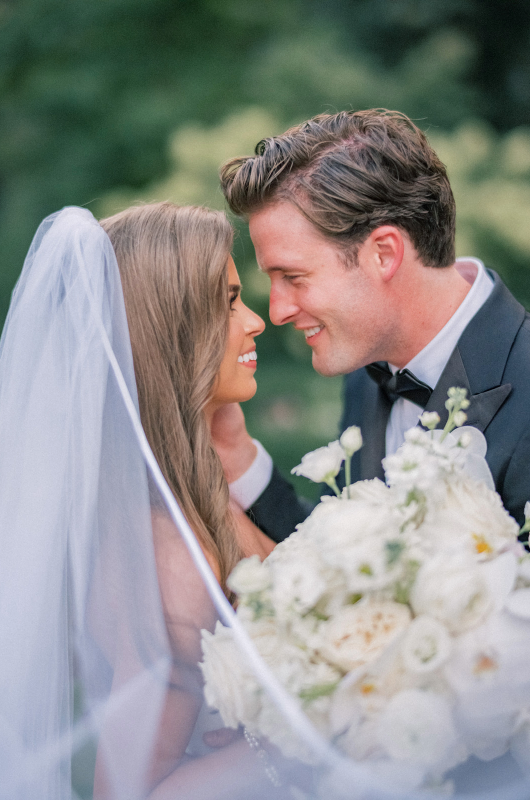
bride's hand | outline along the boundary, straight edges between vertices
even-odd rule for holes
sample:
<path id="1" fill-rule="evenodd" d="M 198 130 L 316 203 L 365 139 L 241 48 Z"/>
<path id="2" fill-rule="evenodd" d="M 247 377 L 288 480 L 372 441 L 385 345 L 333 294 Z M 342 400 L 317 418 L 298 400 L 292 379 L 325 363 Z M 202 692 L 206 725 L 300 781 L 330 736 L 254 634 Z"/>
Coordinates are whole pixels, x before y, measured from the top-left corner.
<path id="1" fill-rule="evenodd" d="M 227 481 L 230 483 L 238 479 L 252 464 L 257 454 L 257 448 L 246 429 L 244 414 L 238 402 L 222 406 L 214 413 L 211 426 L 212 441 L 221 461 Z"/>

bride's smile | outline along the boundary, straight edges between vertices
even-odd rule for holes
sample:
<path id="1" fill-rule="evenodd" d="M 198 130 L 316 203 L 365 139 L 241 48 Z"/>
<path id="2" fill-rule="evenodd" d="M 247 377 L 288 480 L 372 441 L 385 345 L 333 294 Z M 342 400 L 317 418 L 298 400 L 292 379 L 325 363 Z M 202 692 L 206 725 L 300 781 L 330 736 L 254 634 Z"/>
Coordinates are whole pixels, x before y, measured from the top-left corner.
<path id="1" fill-rule="evenodd" d="M 243 402 L 254 396 L 257 387 L 254 375 L 257 364 L 255 337 L 263 332 L 265 325 L 262 319 L 244 304 L 241 297 L 241 284 L 233 258 L 229 257 L 227 265 L 228 269 L 228 284 L 230 308 L 229 330 L 226 348 L 212 396 L 208 404 L 208 412 L 214 411 L 222 405 L 235 402 Z"/>

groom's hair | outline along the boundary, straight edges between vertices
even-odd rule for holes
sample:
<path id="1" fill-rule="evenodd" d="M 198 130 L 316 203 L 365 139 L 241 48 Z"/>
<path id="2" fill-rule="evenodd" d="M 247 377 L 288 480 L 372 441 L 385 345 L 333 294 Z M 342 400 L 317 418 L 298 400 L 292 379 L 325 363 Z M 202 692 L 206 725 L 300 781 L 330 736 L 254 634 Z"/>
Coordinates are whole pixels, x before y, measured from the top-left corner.
<path id="1" fill-rule="evenodd" d="M 277 201 L 288 201 L 294 204 L 321 233 L 337 242 L 349 261 L 355 261 L 358 247 L 375 228 L 387 224 L 396 225 L 408 234 L 421 260 L 426 266 L 443 267 L 454 263 L 455 202 L 445 168 L 421 130 L 403 113 L 383 109 L 362 110 L 320 115 L 290 129 L 286 133 L 259 141 L 254 156 L 231 159 L 220 169 L 222 188 L 231 210 L 238 215 L 245 216 Z"/>

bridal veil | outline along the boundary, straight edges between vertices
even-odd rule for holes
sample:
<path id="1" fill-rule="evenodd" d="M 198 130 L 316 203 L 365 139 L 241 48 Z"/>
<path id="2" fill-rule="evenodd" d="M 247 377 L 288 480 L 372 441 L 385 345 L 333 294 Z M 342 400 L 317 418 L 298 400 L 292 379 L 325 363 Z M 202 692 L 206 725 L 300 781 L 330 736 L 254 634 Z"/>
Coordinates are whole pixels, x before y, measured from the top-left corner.
<path id="1" fill-rule="evenodd" d="M 95 796 L 111 800 L 140 800 L 149 796 L 152 754 L 162 733 L 180 728 L 163 728 L 169 695 L 190 696 L 199 718 L 177 770 L 194 762 L 189 784 L 163 794 L 163 781 L 155 797 L 239 798 L 309 797 L 317 781 L 290 769 L 288 783 L 279 789 L 269 782 L 255 751 L 248 746 L 248 765 L 217 750 L 214 760 L 201 735 L 212 720 L 203 703 L 199 669 L 201 627 L 213 627 L 217 618 L 232 628 L 242 656 L 280 711 L 284 722 L 313 754 L 319 776 L 328 772 L 328 797 L 373 799 L 400 795 L 391 787 L 380 785 L 372 772 L 341 757 L 318 735 L 299 707 L 264 665 L 233 613 L 154 459 L 140 424 L 131 349 L 118 267 L 108 236 L 87 210 L 69 207 L 47 218 L 37 232 L 15 290 L 0 346 L 0 800 L 62 800 L 91 796 L 91 779 L 97 772 Z M 153 538 L 157 531 L 178 541 L 181 579 L 173 590 L 181 595 L 182 614 L 168 620 L 160 590 Z M 254 764 L 263 774 L 263 783 L 255 779 Z"/>

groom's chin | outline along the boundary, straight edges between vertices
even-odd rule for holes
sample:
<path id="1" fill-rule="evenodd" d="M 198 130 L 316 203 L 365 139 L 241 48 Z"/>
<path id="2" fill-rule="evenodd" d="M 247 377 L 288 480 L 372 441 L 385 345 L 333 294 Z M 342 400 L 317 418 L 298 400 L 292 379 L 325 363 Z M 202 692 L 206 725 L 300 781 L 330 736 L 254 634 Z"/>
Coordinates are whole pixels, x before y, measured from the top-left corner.
<path id="1" fill-rule="evenodd" d="M 348 369 L 342 369 L 340 365 L 330 358 L 326 358 L 313 352 L 312 357 L 312 365 L 316 372 L 325 377 L 335 377 L 346 373 L 352 370 Z"/>

